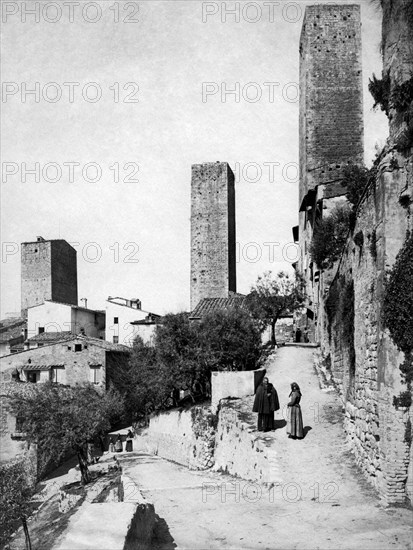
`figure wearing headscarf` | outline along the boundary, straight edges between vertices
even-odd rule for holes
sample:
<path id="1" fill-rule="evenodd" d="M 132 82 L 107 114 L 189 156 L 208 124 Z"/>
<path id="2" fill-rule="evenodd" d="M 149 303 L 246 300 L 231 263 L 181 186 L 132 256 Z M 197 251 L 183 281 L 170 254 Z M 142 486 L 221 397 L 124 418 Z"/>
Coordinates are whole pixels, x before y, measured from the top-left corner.
<path id="1" fill-rule="evenodd" d="M 279 402 L 277 393 L 273 385 L 269 383 L 268 378 L 264 378 L 263 383 L 257 388 L 253 408 L 253 412 L 258 412 L 258 431 L 266 431 L 275 429 L 274 416 L 274 411 L 279 410 Z"/>
<path id="2" fill-rule="evenodd" d="M 287 418 L 287 423 L 286 430 L 290 438 L 303 438 L 304 436 L 302 415 L 301 411 L 300 402 L 302 395 L 298 384 L 294 382 L 291 385 L 291 391 L 289 395 L 290 401 L 287 405 L 288 409 Z"/>

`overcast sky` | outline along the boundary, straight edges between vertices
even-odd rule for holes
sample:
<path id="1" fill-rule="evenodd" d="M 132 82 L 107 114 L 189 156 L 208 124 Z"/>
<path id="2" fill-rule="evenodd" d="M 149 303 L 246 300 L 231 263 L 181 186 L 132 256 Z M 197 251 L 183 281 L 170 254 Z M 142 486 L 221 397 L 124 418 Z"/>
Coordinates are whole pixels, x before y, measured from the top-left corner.
<path id="1" fill-rule="evenodd" d="M 291 264 L 283 260 L 282 248 L 294 260 L 295 251 L 287 246 L 291 241 L 291 227 L 297 224 L 298 192 L 296 164 L 298 160 L 298 103 L 296 99 L 299 64 L 299 38 L 305 5 L 313 2 L 284 2 L 271 8 L 262 2 L 239 2 L 240 20 L 221 14 L 221 2 L 182 1 L 88 2 L 61 3 L 61 14 L 53 2 L 26 2 L 27 9 L 39 8 L 39 16 L 27 14 L 25 23 L 20 2 L 3 2 L 3 66 L 2 141 L 2 263 L 1 316 L 20 310 L 20 242 L 35 240 L 39 234 L 46 239 L 64 238 L 78 249 L 78 278 L 79 298 L 87 297 L 89 307 L 101 309 L 108 295 L 140 298 L 143 309 L 161 313 L 189 309 L 190 251 L 190 188 L 191 164 L 226 160 L 239 177 L 236 183 L 237 278 L 239 292 L 247 293 L 259 274 L 267 270 L 291 269 Z M 381 14 L 368 1 L 362 0 L 362 21 L 365 136 L 365 161 L 370 166 L 377 142 L 382 145 L 387 134 L 387 120 L 381 112 L 374 113 L 367 83 L 370 75 L 382 71 L 379 51 Z M 222 86 L 232 89 L 239 82 L 240 102 L 231 94 L 222 102 Z M 22 181 L 23 162 L 30 170 L 39 162 L 40 182 L 31 173 Z M 40 97 L 26 93 L 39 83 Z M 203 83 L 208 83 L 209 96 L 202 95 Z M 53 181 L 61 169 L 61 180 Z M 228 10 L 236 3 L 226 2 Z"/>

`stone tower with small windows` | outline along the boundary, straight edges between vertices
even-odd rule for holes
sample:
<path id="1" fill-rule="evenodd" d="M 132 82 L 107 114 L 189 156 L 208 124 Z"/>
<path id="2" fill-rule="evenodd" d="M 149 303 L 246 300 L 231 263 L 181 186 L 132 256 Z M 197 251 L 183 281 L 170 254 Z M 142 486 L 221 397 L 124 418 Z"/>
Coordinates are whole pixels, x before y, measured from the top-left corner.
<path id="1" fill-rule="evenodd" d="M 191 312 L 202 298 L 227 298 L 230 292 L 236 292 L 236 269 L 235 202 L 234 175 L 227 162 L 222 162 L 197 164 L 192 166 L 191 197 L 191 282 L 190 286 L 191 300 Z"/>
<path id="2" fill-rule="evenodd" d="M 21 243 L 21 308 L 23 317 L 27 315 L 27 308 L 40 304 L 47 300 L 76 305 L 78 304 L 77 279 L 77 252 L 71 245 L 64 240 L 46 240 L 38 236 L 36 241 Z"/>
<path id="3" fill-rule="evenodd" d="M 323 310 L 318 307 L 324 286 L 329 284 L 332 271 L 321 272 L 311 258 L 310 249 L 314 228 L 318 220 L 346 201 L 347 190 L 343 182 L 344 169 L 350 164 L 362 165 L 364 161 L 363 100 L 362 87 L 361 30 L 360 5 L 325 5 L 306 6 L 300 41 L 300 87 L 299 142 L 300 171 L 299 180 L 299 225 L 296 230 L 301 251 L 297 269 L 304 276 L 307 286 L 306 314 L 299 322 L 300 328 L 310 332 L 311 340 L 318 340 L 317 328 L 319 312 Z"/>

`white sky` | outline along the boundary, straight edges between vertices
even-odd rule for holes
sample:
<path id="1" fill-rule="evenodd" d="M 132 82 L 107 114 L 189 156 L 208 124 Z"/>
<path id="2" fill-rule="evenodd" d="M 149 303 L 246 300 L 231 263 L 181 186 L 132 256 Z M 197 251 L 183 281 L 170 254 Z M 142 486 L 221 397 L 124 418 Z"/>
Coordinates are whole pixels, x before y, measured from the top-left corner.
<path id="1" fill-rule="evenodd" d="M 283 259 L 282 247 L 291 242 L 291 227 L 297 224 L 298 188 L 293 164 L 284 176 L 289 164 L 298 162 L 298 102 L 283 99 L 282 89 L 294 99 L 295 85 L 283 88 L 290 83 L 298 83 L 299 38 L 305 5 L 316 2 L 282 2 L 274 7 L 274 21 L 270 22 L 269 7 L 255 1 L 263 16 L 253 24 L 241 16 L 247 2 L 240 2 L 240 23 L 230 14 L 223 23 L 220 11 L 203 21 L 203 10 L 220 10 L 221 2 L 181 1 L 97 2 L 103 12 L 97 23 L 86 22 L 81 14 L 85 1 L 79 0 L 79 6 L 73 5 L 73 23 L 67 5 L 62 7 L 61 21 L 47 22 L 58 14 L 52 2 L 25 2 L 29 10 L 39 4 L 40 22 L 31 14 L 23 23 L 20 2 L 1 2 L 8 12 L 19 9 L 2 23 L 3 84 L 9 82 L 7 90 L 17 93 L 2 97 L 2 168 L 13 170 L 17 164 L 18 172 L 1 183 L 1 221 L 2 261 L 1 316 L 20 310 L 20 242 L 35 240 L 37 234 L 47 239 L 63 238 L 77 244 L 79 298 L 88 297 L 88 307 L 103 308 L 107 295 L 141 298 L 143 309 L 160 313 L 189 309 L 190 251 L 190 186 L 191 164 L 226 160 L 233 168 L 255 162 L 263 173 L 257 182 L 252 182 L 256 173 L 252 167 L 236 184 L 236 224 L 239 253 L 237 265 L 238 292 L 247 292 L 262 271 L 291 268 Z M 375 143 L 383 144 L 388 131 L 384 113 L 371 111 L 373 101 L 367 89 L 369 75 L 382 72 L 379 50 L 381 14 L 366 0 L 362 0 L 364 101 L 366 163 L 370 165 L 375 153 Z M 226 83 L 228 89 L 238 82 L 242 91 L 247 83 L 254 82 L 263 93 L 259 102 L 235 101 L 232 95 L 223 103 L 218 92 L 202 101 L 202 82 Z M 20 166 L 25 162 L 28 168 L 54 162 L 62 168 L 62 179 L 57 183 L 45 181 L 35 182 L 32 174 L 23 183 Z M 89 183 L 82 176 L 82 167 L 91 161 L 100 164 L 102 175 L 99 182 Z M 102 89 L 102 98 L 93 104 L 82 98 L 82 88 L 93 81 Z M 122 181 L 132 168 L 122 169 L 126 162 L 139 164 L 138 183 Z M 40 101 L 28 94 L 22 103 L 22 82 L 32 89 L 39 81 Z M 51 81 L 58 84 L 63 96 L 55 103 L 43 100 L 42 91 L 52 100 L 57 89 L 44 86 Z M 272 103 L 265 82 L 279 82 Z M 138 5 L 137 23 L 123 23 L 126 13 L 132 14 Z M 74 182 L 70 184 L 67 162 L 76 162 Z M 269 181 L 269 167 L 263 163 L 281 163 L 274 168 L 275 182 Z M 63 82 L 76 82 L 73 102 L 69 102 L 69 87 Z M 113 163 L 119 163 L 121 182 L 114 182 Z M 97 12 L 90 2 L 85 16 L 92 20 Z M 280 243 L 273 258 L 266 243 Z M 119 83 L 120 101 L 115 103 L 113 85 Z M 135 88 L 122 89 L 127 82 L 137 83 L 139 91 L 134 95 Z M 128 103 L 121 101 L 130 93 L 140 102 Z M 257 12 L 253 6 L 245 14 L 251 21 Z M 51 167 L 45 178 L 52 179 L 55 173 Z M 245 91 L 254 99 L 254 86 Z M 114 22 L 118 6 L 121 21 Z M 86 89 L 92 99 L 94 88 Z M 228 10 L 236 3 L 226 2 Z M 91 168 L 87 177 L 95 176 Z"/>

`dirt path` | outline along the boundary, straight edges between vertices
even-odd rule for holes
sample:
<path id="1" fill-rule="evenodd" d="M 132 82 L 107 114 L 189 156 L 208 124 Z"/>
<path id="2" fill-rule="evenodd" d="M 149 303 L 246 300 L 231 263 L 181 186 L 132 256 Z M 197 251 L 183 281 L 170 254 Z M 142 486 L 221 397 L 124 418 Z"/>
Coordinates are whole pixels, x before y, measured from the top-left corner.
<path id="1" fill-rule="evenodd" d="M 384 509 L 380 504 L 376 494 L 359 473 L 345 443 L 341 422 L 341 404 L 335 394 L 321 392 L 312 365 L 312 350 L 301 348 L 281 348 L 266 369 L 278 392 L 282 406 L 287 404 L 290 382 L 297 381 L 303 393 L 302 406 L 304 425 L 307 429 L 307 436 L 302 441 L 288 439 L 283 428 L 268 436 L 267 440 L 281 481 L 269 490 L 251 483 L 210 472 L 192 472 L 183 467 L 152 456 L 139 454 L 125 458 L 123 465 L 127 474 L 135 480 L 149 500 L 154 503 L 156 512 L 162 519 L 167 542 L 159 543 L 157 548 L 165 550 L 170 548 L 195 549 L 328 549 L 344 549 L 382 550 L 411 548 L 411 512 L 402 508 Z M 281 412 L 278 416 L 279 425 L 283 425 Z"/>

